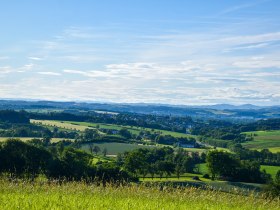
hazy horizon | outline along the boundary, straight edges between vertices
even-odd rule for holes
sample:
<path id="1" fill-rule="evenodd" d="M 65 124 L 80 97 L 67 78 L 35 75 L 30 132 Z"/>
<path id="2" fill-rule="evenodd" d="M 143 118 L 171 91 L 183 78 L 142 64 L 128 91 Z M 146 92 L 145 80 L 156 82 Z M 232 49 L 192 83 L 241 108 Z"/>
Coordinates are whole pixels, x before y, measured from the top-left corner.
<path id="1" fill-rule="evenodd" d="M 19 1 L 12 0 L 1 3 L 0 14 L 1 39 L 0 66 L 0 98 L 15 99 L 27 99 L 61 101 L 92 101 L 100 103 L 146 103 L 179 105 L 250 104 L 261 106 L 280 105 L 280 12 L 280 2 L 276 0 L 199 1 L 135 0 L 102 1 L 92 0 L 77 1 L 71 0 L 61 0 L 37 1 L 33 0 Z"/>

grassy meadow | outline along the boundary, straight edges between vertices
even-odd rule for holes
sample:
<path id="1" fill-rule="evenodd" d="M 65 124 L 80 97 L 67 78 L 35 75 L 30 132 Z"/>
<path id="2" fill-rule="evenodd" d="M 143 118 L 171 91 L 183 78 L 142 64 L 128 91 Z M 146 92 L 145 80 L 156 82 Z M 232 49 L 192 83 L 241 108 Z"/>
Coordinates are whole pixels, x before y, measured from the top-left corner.
<path id="1" fill-rule="evenodd" d="M 216 210 L 220 209 L 227 210 L 231 209 L 248 210 L 256 209 L 275 210 L 280 209 L 280 203 L 279 199 L 270 200 L 261 195 L 252 194 L 245 196 L 237 191 L 233 194 L 212 190 L 204 190 L 191 187 L 178 188 L 164 187 L 146 187 L 142 185 L 135 185 L 119 187 L 108 186 L 104 188 L 93 185 L 88 185 L 81 183 L 69 183 L 60 185 L 53 183 L 48 184 L 44 183 L 33 184 L 23 183 L 11 183 L 0 180 L 0 196 L 1 208 L 6 210 L 21 209 L 31 210 L 34 209 L 55 209 L 59 210 L 66 209 L 108 209 L 112 210 L 129 209 L 135 209 L 140 210 L 153 209 L 184 210 L 188 209 L 195 210 Z"/>
<path id="2" fill-rule="evenodd" d="M 245 134 L 250 135 L 252 134 L 254 138 L 254 140 L 253 141 L 249 141 L 245 143 L 241 144 L 246 148 L 253 149 L 257 149 L 259 150 L 264 149 L 268 149 L 272 152 L 280 152 L 280 130 L 275 130 L 277 131 L 261 131 L 249 132 L 245 132 Z"/>
<path id="3" fill-rule="evenodd" d="M 113 124 L 95 123 L 81 122 L 69 121 L 65 121 L 45 120 L 31 120 L 31 123 L 40 123 L 43 125 L 51 126 L 55 126 L 61 128 L 73 130 L 83 131 L 88 128 L 94 129 L 98 126 L 101 128 L 105 129 L 120 130 L 123 128 L 127 128 L 132 134 L 134 134 L 138 135 L 142 130 L 153 132 L 159 132 L 164 135 L 170 135 L 176 137 L 196 137 L 194 136 L 182 133 L 175 132 L 162 130 L 139 127 L 131 126 L 125 126 Z"/>
<path id="4" fill-rule="evenodd" d="M 198 172 L 202 174 L 208 174 L 209 172 L 208 171 L 207 164 L 205 163 L 200 163 L 202 164 L 197 164 L 196 167 L 198 168 Z"/>
<path id="5" fill-rule="evenodd" d="M 275 177 L 277 173 L 279 169 L 280 171 L 280 166 L 275 166 L 261 165 L 261 170 L 265 170 L 268 174 L 271 174 L 272 178 L 276 178 Z"/>
<path id="6" fill-rule="evenodd" d="M 43 124 L 41 125 L 56 127 L 65 129 L 70 130 L 84 131 L 85 129 L 89 128 L 88 126 L 78 125 L 73 124 L 69 123 L 65 123 L 62 121 L 46 120 L 35 120 L 31 119 L 30 122 L 36 124 Z"/>

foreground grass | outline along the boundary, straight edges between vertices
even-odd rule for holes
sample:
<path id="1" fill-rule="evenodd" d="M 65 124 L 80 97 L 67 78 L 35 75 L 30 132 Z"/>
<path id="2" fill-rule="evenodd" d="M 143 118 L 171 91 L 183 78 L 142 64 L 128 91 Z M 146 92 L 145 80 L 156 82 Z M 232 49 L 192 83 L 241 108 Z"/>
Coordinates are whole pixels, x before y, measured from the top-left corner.
<path id="1" fill-rule="evenodd" d="M 192 188 L 166 188 L 138 186 L 134 185 L 129 187 L 121 187 L 117 188 L 109 186 L 105 188 L 94 186 L 90 186 L 80 183 L 70 183 L 61 185 L 53 184 L 33 184 L 24 183 L 12 184 L 4 181 L 0 181 L 0 195 L 1 209 L 113 209 L 166 209 L 170 210 L 175 209 L 190 209 L 194 210 L 213 209 L 242 209 L 246 210 L 257 209 L 275 210 L 280 209 L 280 203 L 279 199 L 270 200 L 260 196 L 258 197 L 253 194 L 249 196 L 243 196 L 239 194 L 232 194 L 215 191 Z"/>

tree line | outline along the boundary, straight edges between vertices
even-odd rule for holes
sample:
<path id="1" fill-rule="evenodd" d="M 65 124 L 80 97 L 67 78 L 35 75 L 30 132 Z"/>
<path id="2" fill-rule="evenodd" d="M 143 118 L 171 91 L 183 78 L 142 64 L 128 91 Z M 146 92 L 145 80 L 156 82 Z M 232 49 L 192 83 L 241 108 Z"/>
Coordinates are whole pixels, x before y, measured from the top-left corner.
<path id="1" fill-rule="evenodd" d="M 216 179 L 220 179 L 230 181 L 252 182 L 253 183 L 266 183 L 271 181 L 271 176 L 264 171 L 260 171 L 260 163 L 256 161 L 246 160 L 240 160 L 237 155 L 222 151 L 214 150 L 208 152 L 206 159 L 207 166 L 212 180 Z"/>
<path id="2" fill-rule="evenodd" d="M 90 182 L 94 182 L 106 184 L 108 182 L 117 183 L 135 180 L 129 173 L 119 167 L 113 162 L 101 162 L 97 165 L 92 163 L 93 155 L 71 147 L 66 147 L 62 144 L 44 146 L 49 142 L 44 142 L 44 140 L 36 140 L 26 143 L 15 139 L 11 139 L 0 144 L 0 172 L 2 175 L 12 179 L 22 178 L 32 180 L 41 174 L 50 180 L 62 180 L 71 181 L 75 180 L 77 181 L 84 180 Z"/>
<path id="3" fill-rule="evenodd" d="M 189 153 L 181 148 L 175 150 L 170 147 L 162 147 L 164 148 L 145 149 L 141 148 L 133 151 L 118 155 L 117 160 L 117 164 L 125 169 L 136 177 L 140 176 L 144 178 L 149 175 L 152 179 L 156 176 L 162 178 L 163 176 L 168 177 L 174 174 L 179 178 L 183 174 L 188 172 L 191 173 L 194 171 L 196 164 L 203 162 L 205 158 L 205 154 L 201 155 L 198 153 Z"/>

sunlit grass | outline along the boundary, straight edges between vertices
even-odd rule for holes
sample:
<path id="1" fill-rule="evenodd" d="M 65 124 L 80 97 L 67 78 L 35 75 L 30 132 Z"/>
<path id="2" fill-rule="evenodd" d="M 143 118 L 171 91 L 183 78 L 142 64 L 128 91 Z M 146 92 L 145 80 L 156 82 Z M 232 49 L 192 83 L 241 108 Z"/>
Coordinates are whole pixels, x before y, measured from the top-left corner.
<path id="1" fill-rule="evenodd" d="M 94 185 L 88 185 L 81 183 L 69 183 L 61 185 L 55 184 L 36 184 L 34 185 L 26 183 L 9 183 L 5 181 L 0 181 L 0 195 L 1 209 L 78 209 L 131 209 L 135 210 L 148 209 L 165 209 L 169 210 L 176 209 L 190 209 L 194 210 L 211 209 L 242 209 L 247 210 L 256 209 L 275 210 L 280 209 L 280 201 L 265 199 L 264 197 L 253 194 L 246 196 L 237 193 L 233 194 L 210 190 L 203 190 L 190 187 L 184 188 L 156 187 L 147 187 L 140 185 L 125 186 L 116 188 L 112 186 L 102 187 L 98 187 Z"/>
<path id="2" fill-rule="evenodd" d="M 272 178 L 276 178 L 275 177 L 277 173 L 280 169 L 280 166 L 273 166 L 265 165 L 261 165 L 261 170 L 265 169 L 264 170 L 268 173 L 271 174 Z"/>
<path id="3" fill-rule="evenodd" d="M 122 128 L 126 128 L 128 130 L 133 134 L 139 135 L 138 134 L 143 130 L 144 130 L 152 132 L 159 132 L 164 135 L 170 135 L 176 137 L 196 137 L 191 135 L 182 133 L 169 131 L 157 129 L 146 128 L 142 127 L 130 126 L 126 126 L 113 124 L 97 123 L 82 122 L 70 121 L 66 121 L 46 120 L 35 120 L 31 119 L 30 122 L 33 123 L 41 123 L 42 125 L 49 126 L 55 126 L 61 128 L 73 130 L 83 131 L 88 128 L 94 129 L 97 125 L 100 128 L 106 129 L 121 130 Z"/>

